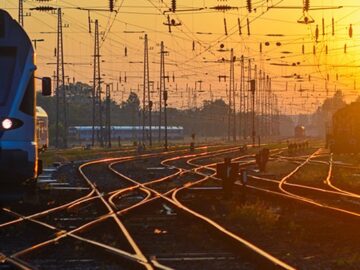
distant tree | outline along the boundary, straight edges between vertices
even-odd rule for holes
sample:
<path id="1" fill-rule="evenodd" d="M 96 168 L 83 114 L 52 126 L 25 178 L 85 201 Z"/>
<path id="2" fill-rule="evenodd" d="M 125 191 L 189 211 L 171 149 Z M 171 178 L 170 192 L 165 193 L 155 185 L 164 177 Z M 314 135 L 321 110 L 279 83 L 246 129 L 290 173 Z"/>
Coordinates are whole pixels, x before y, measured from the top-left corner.
<path id="1" fill-rule="evenodd" d="M 140 100 L 138 96 L 135 92 L 130 92 L 128 99 L 124 102 L 122 102 L 121 107 L 122 109 L 126 111 L 127 110 L 133 111 L 134 110 L 138 112 L 140 111 Z"/>
<path id="2" fill-rule="evenodd" d="M 334 95 L 333 97 L 325 99 L 321 107 L 321 110 L 325 112 L 328 112 L 332 114 L 338 110 L 346 105 L 346 102 L 344 101 L 344 97 L 341 91 L 337 91 Z"/>
<path id="3" fill-rule="evenodd" d="M 118 117 L 118 123 L 122 125 L 139 125 L 141 113 L 140 106 L 140 100 L 138 96 L 135 92 L 130 92 L 128 99 L 124 102 L 121 103 L 119 112 Z"/>
<path id="4" fill-rule="evenodd" d="M 346 105 L 346 102 L 344 101 L 344 97 L 341 91 L 336 91 L 336 92 L 333 97 L 332 97 L 325 99 L 323 103 L 318 108 L 312 117 L 313 126 L 315 126 L 317 130 L 318 135 L 321 136 L 325 136 L 327 129 L 331 128 L 332 117 L 335 112 Z"/>

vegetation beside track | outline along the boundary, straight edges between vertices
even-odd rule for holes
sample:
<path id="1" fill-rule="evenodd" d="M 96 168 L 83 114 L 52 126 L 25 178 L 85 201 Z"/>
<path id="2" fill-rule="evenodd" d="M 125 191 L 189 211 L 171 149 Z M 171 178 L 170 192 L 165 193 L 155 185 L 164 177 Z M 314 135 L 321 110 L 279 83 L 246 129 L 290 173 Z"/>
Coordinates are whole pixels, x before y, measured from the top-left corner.
<path id="1" fill-rule="evenodd" d="M 360 168 L 358 169 L 354 169 L 335 166 L 333 172 L 333 176 L 331 180 L 334 185 L 344 189 L 348 191 L 360 194 Z"/>
<path id="2" fill-rule="evenodd" d="M 39 158 L 43 160 L 45 167 L 49 166 L 55 162 L 62 162 L 62 163 L 79 160 L 88 160 L 104 158 L 108 158 L 131 154 L 135 154 L 137 150 L 135 146 L 127 145 L 127 146 L 107 148 L 96 147 L 88 149 L 81 147 L 72 148 L 66 149 L 49 149 L 41 154 L 40 152 Z M 183 150 L 189 149 L 189 145 L 184 143 L 174 144 L 169 146 L 169 151 L 180 150 L 185 149 Z M 163 146 L 156 144 L 152 148 L 148 148 L 143 152 L 163 151 Z M 208 147 L 214 149 L 221 147 L 230 146 L 232 145 L 220 144 L 221 143 Z M 195 146 L 198 147 L 205 144 L 199 144 Z"/>
<path id="3" fill-rule="evenodd" d="M 118 155 L 120 151 L 133 151 L 135 147 L 126 146 L 128 147 L 104 148 L 97 148 L 87 149 L 79 147 L 75 148 L 63 149 L 60 150 L 56 149 L 50 149 L 45 152 L 40 154 L 39 158 L 43 160 L 45 167 L 50 165 L 55 162 L 68 162 L 78 160 L 82 160 L 93 159 L 111 156 Z"/>
<path id="4" fill-rule="evenodd" d="M 39 157 L 43 160 L 45 167 L 49 166 L 55 162 L 62 162 L 62 163 L 79 160 L 88 160 L 109 157 L 115 157 L 121 155 L 126 155 L 127 151 L 133 154 L 136 150 L 136 146 L 127 145 L 126 146 L 107 148 L 94 147 L 94 148 L 87 149 L 83 147 L 78 147 L 66 149 L 49 149 L 43 153 L 40 153 Z M 169 146 L 169 150 L 180 150 L 189 148 L 189 143 L 177 143 Z M 159 151 L 163 150 L 162 145 L 154 144 L 152 148 L 148 148 L 145 152 L 155 151 Z M 267 146 L 268 148 L 272 149 L 281 147 L 285 147 L 285 143 L 274 143 Z M 232 144 L 219 143 L 208 148 L 215 149 L 219 147 L 232 146 L 237 146 Z M 249 152 L 255 153 L 258 147 L 248 149 L 255 149 Z M 207 144 L 205 143 L 197 143 L 196 147 Z M 240 146 L 243 144 L 239 143 L 237 144 Z"/>
<path id="5" fill-rule="evenodd" d="M 186 206 L 212 218 L 228 229 L 269 252 L 276 257 L 299 269 L 357 269 L 360 264 L 359 247 L 359 235 L 355 233 L 358 227 L 358 222 L 340 215 L 333 214 L 317 209 L 305 204 L 269 194 L 259 192 L 249 189 L 244 190 L 239 189 L 231 198 L 224 199 L 222 191 L 213 191 L 212 196 L 207 192 L 195 191 L 191 194 L 182 194 Z"/>
<path id="6" fill-rule="evenodd" d="M 359 166 L 360 169 L 360 154 L 334 154 L 333 158 L 334 162 L 337 162 L 349 164 L 353 166 Z"/>
<path id="7" fill-rule="evenodd" d="M 315 186 L 323 185 L 327 175 L 328 171 L 328 165 L 324 164 L 306 164 L 305 166 L 294 175 L 292 177 L 289 181 L 290 182 L 298 184 L 310 185 Z"/>

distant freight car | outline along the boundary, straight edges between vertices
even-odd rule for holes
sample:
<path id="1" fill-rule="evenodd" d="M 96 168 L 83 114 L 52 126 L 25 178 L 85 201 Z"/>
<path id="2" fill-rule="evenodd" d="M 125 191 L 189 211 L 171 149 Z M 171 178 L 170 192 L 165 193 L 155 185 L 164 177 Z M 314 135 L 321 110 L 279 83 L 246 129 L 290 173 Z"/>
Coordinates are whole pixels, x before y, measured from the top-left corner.
<path id="1" fill-rule="evenodd" d="M 360 102 L 354 102 L 339 110 L 333 115 L 333 126 L 330 145 L 331 150 L 335 153 L 360 153 Z"/>
<path id="2" fill-rule="evenodd" d="M 297 125 L 294 129 L 294 134 L 295 138 L 304 138 L 305 136 L 305 127 L 301 125 Z"/>

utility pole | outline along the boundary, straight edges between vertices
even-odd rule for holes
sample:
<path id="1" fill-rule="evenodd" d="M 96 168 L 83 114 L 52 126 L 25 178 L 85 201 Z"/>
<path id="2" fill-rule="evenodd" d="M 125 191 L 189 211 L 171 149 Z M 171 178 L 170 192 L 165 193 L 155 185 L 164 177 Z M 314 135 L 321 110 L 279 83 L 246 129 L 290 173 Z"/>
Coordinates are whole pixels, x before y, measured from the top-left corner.
<path id="1" fill-rule="evenodd" d="M 168 134 L 167 117 L 167 105 L 168 95 L 168 91 L 166 90 L 164 90 L 163 95 L 164 93 L 164 98 L 163 96 L 164 102 L 164 109 L 165 131 L 165 144 L 164 144 L 166 152 L 168 149 Z"/>
<path id="2" fill-rule="evenodd" d="M 161 141 L 161 134 L 162 116 L 162 100 L 163 90 L 163 86 L 165 83 L 164 73 L 163 66 L 164 50 L 164 46 L 163 41 L 161 41 L 160 48 L 160 76 L 159 95 L 159 124 L 158 128 L 159 132 L 158 136 L 158 140 L 159 144 Z"/>
<path id="3" fill-rule="evenodd" d="M 239 126 L 239 137 L 241 140 L 242 131 L 243 127 L 242 118 L 244 114 L 244 99 L 243 94 L 244 90 L 243 86 L 244 80 L 244 57 L 245 56 L 241 55 L 240 64 L 241 62 L 240 73 L 240 78 L 239 97 L 239 122 L 238 120 Z"/>
<path id="4" fill-rule="evenodd" d="M 236 108 L 235 89 L 235 82 L 234 69 L 235 57 L 233 53 L 233 49 L 231 49 L 230 68 L 230 95 L 232 95 L 232 99 L 231 97 L 232 102 L 232 106 L 231 110 L 233 119 L 233 125 L 232 130 L 233 140 L 235 143 L 236 139 Z"/>
<path id="5" fill-rule="evenodd" d="M 56 141 L 56 147 L 60 146 L 59 138 L 60 136 L 60 95 L 62 95 L 62 126 L 63 124 L 62 130 L 62 134 L 63 140 L 62 147 L 67 147 L 67 124 L 66 101 L 65 79 L 64 68 L 64 54 L 63 47 L 62 16 L 62 12 L 60 7 L 58 10 L 58 17 L 57 40 L 57 71 L 56 75 L 57 79 L 56 86 Z M 61 85 L 61 91 L 59 90 Z"/>
<path id="6" fill-rule="evenodd" d="M 254 143 L 254 138 L 256 143 L 256 136 L 257 136 L 256 132 L 258 129 L 258 119 L 257 115 L 258 103 L 257 99 L 258 95 L 258 90 L 257 65 L 254 65 L 254 75 L 255 87 L 254 92 L 253 109 L 253 132 L 252 130 L 253 141 Z"/>
<path id="7" fill-rule="evenodd" d="M 195 81 L 194 89 L 193 94 L 193 107 L 195 111 L 197 108 L 197 89 L 198 91 L 197 85 L 197 81 Z M 201 89 L 201 82 L 200 84 L 200 91 Z"/>
<path id="8" fill-rule="evenodd" d="M 145 141 L 145 136 L 146 116 L 146 94 L 147 96 L 148 109 L 149 119 L 149 144 L 151 147 L 152 143 L 151 132 L 152 132 L 151 127 L 151 112 L 152 106 L 150 98 L 150 88 L 149 71 L 149 67 L 148 46 L 148 39 L 147 34 L 145 34 L 144 45 L 144 68 L 143 89 L 143 132 L 142 136 L 143 144 Z"/>
<path id="9" fill-rule="evenodd" d="M 167 78 L 169 78 L 169 76 L 165 76 L 165 54 L 169 52 L 165 51 L 164 50 L 164 43 L 165 42 L 161 41 L 160 47 L 160 77 L 159 98 L 159 126 L 159 142 L 161 142 L 161 138 L 162 118 L 162 99 L 166 96 L 167 98 L 167 92 L 165 93 L 166 89 L 165 80 Z M 165 98 L 164 101 L 164 107 L 165 127 L 165 146 L 167 150 L 167 129 L 166 122 L 167 124 L 166 113 L 166 108 L 167 104 Z"/>
<path id="10" fill-rule="evenodd" d="M 250 88 L 252 100 L 252 139 L 253 147 L 255 147 L 255 139 L 256 135 L 255 128 L 255 94 L 256 84 L 256 80 L 250 80 Z"/>
<path id="11" fill-rule="evenodd" d="M 19 0 L 18 13 L 18 21 L 21 26 L 24 27 L 24 21 L 23 6 L 23 1 L 25 0 Z"/>
<path id="12" fill-rule="evenodd" d="M 94 65 L 93 74 L 93 83 L 92 98 L 93 102 L 92 115 L 92 146 L 96 145 L 95 144 L 96 124 L 97 120 L 96 105 L 98 104 L 99 108 L 99 129 L 100 135 L 99 133 L 97 137 L 101 140 L 100 141 L 102 147 L 102 128 L 100 125 L 102 125 L 101 120 L 101 88 L 100 65 L 100 54 L 99 37 L 98 20 L 95 20 L 95 24 L 94 47 L 94 62 L 93 67 Z"/>
<path id="13" fill-rule="evenodd" d="M 247 94 L 247 107 L 246 112 L 247 110 L 246 117 L 246 135 L 247 137 L 252 135 L 250 131 L 250 124 L 251 118 L 250 114 L 251 98 L 251 80 L 252 76 L 251 71 L 251 60 L 249 57 L 248 64 L 248 90 L 246 96 Z"/>
<path id="14" fill-rule="evenodd" d="M 152 111 L 153 103 L 151 99 L 151 95 L 150 86 L 148 89 L 148 98 L 149 114 L 149 145 L 151 148 L 152 144 Z M 151 81 L 152 89 L 154 89 L 154 81 Z M 149 82 L 150 84 L 150 81 Z"/>
<path id="15" fill-rule="evenodd" d="M 256 99 L 257 107 L 257 131 L 258 139 L 262 136 L 261 129 L 261 116 L 262 118 L 261 111 L 261 105 L 262 81 L 262 72 L 260 68 L 258 72 L 257 87 L 257 101 Z"/>
<path id="16" fill-rule="evenodd" d="M 274 96 L 271 90 L 271 80 L 269 77 L 269 87 L 270 103 L 270 135 L 273 136 L 274 134 L 274 102 L 273 104 L 274 100 Z"/>
<path id="17" fill-rule="evenodd" d="M 265 121 L 265 125 L 264 123 L 265 129 L 265 135 L 268 136 L 268 103 L 268 80 L 269 76 L 267 75 L 266 74 L 264 81 L 265 79 L 265 83 L 264 98 L 264 107 Z"/>
<path id="18" fill-rule="evenodd" d="M 229 98 L 228 107 L 228 141 L 230 141 L 231 137 L 231 127 L 232 109 L 232 98 L 233 74 L 233 60 L 232 62 L 233 54 L 233 47 L 230 52 L 230 57 L 229 61 L 230 65 L 230 82 L 228 94 L 228 100 Z"/>
<path id="19" fill-rule="evenodd" d="M 161 113 L 162 97 L 164 100 L 164 109 L 165 139 L 165 150 L 169 149 L 168 148 L 168 144 L 167 123 L 167 105 L 168 93 L 166 89 L 165 80 L 169 76 L 165 76 L 165 55 L 168 51 L 164 51 L 164 44 L 162 40 L 161 42 L 161 49 L 160 53 L 161 57 L 160 62 L 160 103 L 159 132 L 159 141 L 161 141 Z"/>
<path id="20" fill-rule="evenodd" d="M 111 87 L 114 85 L 112 84 L 106 84 L 106 115 L 105 120 L 106 132 L 106 136 L 107 144 L 108 148 L 111 148 L 111 109 Z"/>
<path id="21" fill-rule="evenodd" d="M 261 103 L 261 136 L 265 136 L 265 113 L 264 115 L 265 109 L 265 102 L 264 104 L 265 98 L 264 100 L 265 94 L 264 96 L 265 92 L 265 73 L 263 70 L 262 75 L 260 72 L 261 84 L 261 93 L 260 97 Z"/>

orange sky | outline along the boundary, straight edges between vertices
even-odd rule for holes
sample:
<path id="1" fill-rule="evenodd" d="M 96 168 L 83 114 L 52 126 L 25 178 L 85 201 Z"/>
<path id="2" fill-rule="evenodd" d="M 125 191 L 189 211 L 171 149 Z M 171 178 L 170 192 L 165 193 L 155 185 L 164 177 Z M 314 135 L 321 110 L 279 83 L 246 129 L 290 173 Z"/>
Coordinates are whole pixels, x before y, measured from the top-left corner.
<path id="1" fill-rule="evenodd" d="M 170 75 L 174 73 L 176 80 L 167 84 L 170 91 L 169 105 L 187 108 L 189 102 L 186 84 L 191 88 L 195 88 L 195 81 L 203 80 L 202 91 L 198 92 L 197 105 L 204 99 L 210 99 L 210 83 L 214 98 L 221 97 L 226 98 L 226 82 L 218 82 L 218 75 L 229 75 L 229 63 L 214 63 L 220 58 L 229 58 L 229 51 L 219 52 L 220 44 L 224 45 L 225 50 L 233 48 L 236 56 L 244 55 L 253 59 L 257 66 L 271 76 L 273 81 L 273 92 L 278 94 L 284 112 L 311 112 L 326 97 L 332 95 L 336 88 L 343 90 L 348 100 L 354 99 L 360 86 L 358 75 L 359 55 L 358 51 L 360 32 L 359 22 L 360 4 L 355 0 L 333 1 L 310 1 L 310 8 L 344 6 L 340 9 L 310 10 L 309 14 L 316 22 L 308 25 L 296 23 L 302 15 L 302 0 L 286 0 L 252 1 L 254 10 L 250 13 L 246 10 L 246 1 L 232 0 L 225 1 L 209 0 L 177 0 L 177 13 L 168 13 L 177 22 L 181 22 L 181 26 L 172 27 L 172 34 L 163 23 L 167 20 L 165 12 L 169 9 L 171 0 L 117 0 L 115 8 L 119 10 L 118 14 L 114 13 L 95 11 L 90 12 L 91 20 L 99 19 L 101 35 L 105 40 L 101 41 L 102 71 L 105 82 L 116 82 L 127 73 L 128 81 L 119 83 L 119 91 L 113 94 L 119 100 L 126 97 L 131 89 L 137 89 L 142 82 L 143 65 L 138 62 L 143 60 L 143 36 L 145 32 L 149 36 L 151 80 L 157 81 L 159 76 L 159 42 L 164 40 L 168 52 L 166 68 Z M 88 33 L 88 11 L 77 10 L 76 7 L 107 9 L 108 1 L 92 0 L 62 1 L 50 1 L 44 4 L 63 8 L 64 34 L 65 62 L 76 65 L 66 65 L 66 75 L 84 82 L 92 81 L 93 34 Z M 56 41 L 57 16 L 53 14 L 29 10 L 39 4 L 34 1 L 26 1 L 24 5 L 25 13 L 31 12 L 31 16 L 25 17 L 25 28 L 32 39 L 46 39 L 37 44 L 38 75 L 52 76 L 55 66 L 54 50 Z M 17 19 L 17 0 L 0 0 L 0 8 L 5 8 Z M 228 5 L 236 8 L 226 12 L 209 9 L 218 5 Z M 319 41 L 315 42 L 315 30 L 317 23 L 319 27 Z M 335 36 L 331 32 L 331 21 L 333 17 L 335 22 Z M 250 21 L 250 35 L 247 35 L 246 24 L 247 17 Z M 241 75 L 238 64 L 235 68 L 236 80 Z M 353 29 L 353 38 L 348 35 L 350 23 Z M 325 22 L 325 35 L 322 34 L 322 18 Z M 242 26 L 242 35 L 239 35 L 238 18 Z M 225 35 L 224 19 L 226 19 L 228 35 Z M 263 43 L 263 53 L 259 51 L 259 43 Z M 128 51 L 128 56 L 123 55 L 125 46 Z M 294 78 L 294 74 L 302 76 L 300 80 Z M 343 53 L 345 43 L 347 47 L 347 54 Z M 282 34 L 271 38 L 269 34 Z M 196 11 L 182 11 L 180 10 L 201 9 Z M 305 48 L 305 54 L 301 53 L 303 44 Z M 282 46 L 276 46 L 276 42 L 280 42 Z M 317 48 L 313 55 L 313 46 Z M 265 42 L 269 42 L 269 46 L 265 46 Z M 292 10 L 287 7 L 297 7 Z M 326 55 L 326 45 L 329 51 Z"/>

